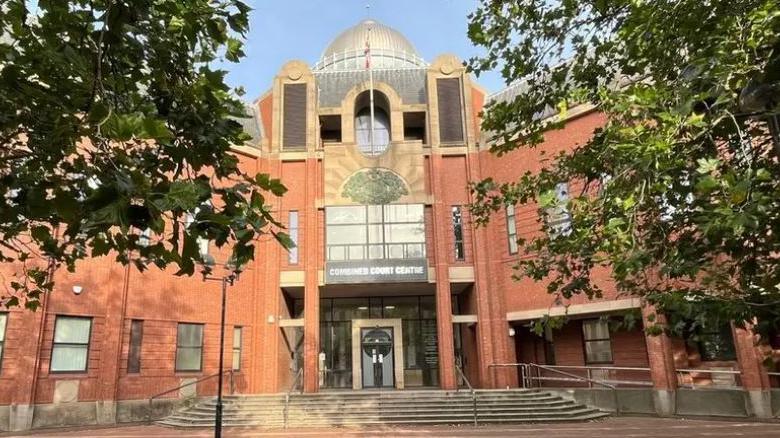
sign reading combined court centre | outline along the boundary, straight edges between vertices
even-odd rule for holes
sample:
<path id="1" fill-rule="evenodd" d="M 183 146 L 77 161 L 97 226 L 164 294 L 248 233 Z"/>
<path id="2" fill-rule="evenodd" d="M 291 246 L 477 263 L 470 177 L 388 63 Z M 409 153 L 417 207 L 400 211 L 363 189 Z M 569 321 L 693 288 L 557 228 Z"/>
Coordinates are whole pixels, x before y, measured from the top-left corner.
<path id="1" fill-rule="evenodd" d="M 330 261 L 326 263 L 325 276 L 325 282 L 329 284 L 340 283 L 377 283 L 400 282 L 428 282 L 427 259 L 421 258 L 419 259 L 386 259 L 339 261 Z"/>

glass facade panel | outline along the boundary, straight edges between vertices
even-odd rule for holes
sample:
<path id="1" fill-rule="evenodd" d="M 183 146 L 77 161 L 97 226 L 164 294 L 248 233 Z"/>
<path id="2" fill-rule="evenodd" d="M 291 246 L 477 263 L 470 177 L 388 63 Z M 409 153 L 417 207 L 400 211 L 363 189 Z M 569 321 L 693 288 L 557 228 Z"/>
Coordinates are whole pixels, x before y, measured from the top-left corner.
<path id="1" fill-rule="evenodd" d="M 367 237 L 367 230 L 365 225 L 339 225 L 337 226 L 330 226 L 327 230 L 327 240 L 329 244 L 336 245 L 362 244 L 366 243 Z"/>
<path id="2" fill-rule="evenodd" d="M 333 312 L 332 321 L 349 321 L 353 319 L 367 319 L 369 314 L 368 309 L 369 302 L 368 298 L 344 298 L 340 299 L 334 299 L 332 304 Z"/>
<path id="3" fill-rule="evenodd" d="M 426 319 L 436 319 L 436 300 L 435 296 L 420 296 L 420 310 L 421 318 Z M 453 307 L 453 311 L 457 305 L 457 297 L 453 295 L 452 300 L 454 304 Z M 454 311 L 453 314 L 458 314 L 458 312 Z"/>
<path id="4" fill-rule="evenodd" d="M 424 209 L 422 204 L 395 204 L 393 205 L 386 205 L 384 209 L 385 218 L 384 222 L 389 223 L 401 223 L 405 222 L 409 223 L 414 222 L 424 222 Z"/>
<path id="5" fill-rule="evenodd" d="M 416 295 L 412 297 L 383 297 L 383 318 L 419 319 L 419 299 Z"/>
<path id="6" fill-rule="evenodd" d="M 366 211 L 365 207 L 345 206 L 335 206 L 333 207 L 328 207 L 326 211 L 326 220 L 328 225 L 335 224 L 361 224 L 366 222 Z"/>
<path id="7" fill-rule="evenodd" d="M 327 260 L 336 261 L 393 258 L 394 259 L 425 258 L 425 239 L 424 206 L 420 204 L 396 204 L 380 206 L 346 206 L 326 207 L 326 250 Z"/>
<path id="8" fill-rule="evenodd" d="M 405 383 L 406 387 L 438 386 L 438 345 L 435 304 L 435 296 L 413 296 L 342 298 L 324 298 L 320 300 L 321 316 L 320 334 L 321 350 L 324 355 L 322 385 L 327 388 L 352 388 L 352 319 L 369 319 L 400 318 L 402 322 L 403 352 L 394 354 L 404 354 L 404 367 Z"/>
<path id="9" fill-rule="evenodd" d="M 399 242 L 403 243 L 414 242 L 425 242 L 425 231 L 423 225 L 423 224 L 410 223 L 412 224 L 385 224 L 385 241 L 394 243 Z"/>

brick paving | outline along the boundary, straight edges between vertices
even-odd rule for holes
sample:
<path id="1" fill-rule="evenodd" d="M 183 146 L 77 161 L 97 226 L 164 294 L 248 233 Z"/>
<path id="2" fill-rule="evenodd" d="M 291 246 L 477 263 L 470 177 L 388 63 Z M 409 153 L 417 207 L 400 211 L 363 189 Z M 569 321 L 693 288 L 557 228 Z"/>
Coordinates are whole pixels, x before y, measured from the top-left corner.
<path id="1" fill-rule="evenodd" d="M 627 418 L 623 417 L 596 422 L 569 424 L 490 425 L 476 427 L 464 426 L 413 426 L 358 429 L 349 428 L 268 430 L 252 429 L 225 429 L 223 434 L 226 438 L 239 437 L 423 437 L 493 437 L 598 438 L 605 437 L 646 438 L 745 437 L 757 438 L 780 437 L 780 422 L 764 422 L 668 419 L 648 418 Z M 25 436 L 44 437 L 74 437 L 150 438 L 205 437 L 213 436 L 213 432 L 206 430 L 193 431 L 153 426 L 131 426 L 119 428 L 36 432 Z"/>

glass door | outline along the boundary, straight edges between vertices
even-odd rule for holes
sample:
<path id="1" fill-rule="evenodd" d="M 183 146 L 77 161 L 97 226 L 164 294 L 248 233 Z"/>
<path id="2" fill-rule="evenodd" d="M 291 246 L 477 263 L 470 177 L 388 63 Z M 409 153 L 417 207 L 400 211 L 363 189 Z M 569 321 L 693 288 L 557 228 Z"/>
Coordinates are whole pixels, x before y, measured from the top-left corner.
<path id="1" fill-rule="evenodd" d="M 395 387 L 394 374 L 393 331 L 392 327 L 377 327 L 375 328 L 361 328 L 361 352 L 362 388 L 374 388 Z"/>

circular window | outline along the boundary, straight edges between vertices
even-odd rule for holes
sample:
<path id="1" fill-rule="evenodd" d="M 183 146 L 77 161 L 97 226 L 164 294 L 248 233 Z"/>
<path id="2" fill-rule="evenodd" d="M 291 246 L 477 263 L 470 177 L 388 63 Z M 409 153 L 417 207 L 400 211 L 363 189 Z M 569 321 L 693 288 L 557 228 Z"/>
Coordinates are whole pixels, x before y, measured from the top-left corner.
<path id="1" fill-rule="evenodd" d="M 368 332 L 363 336 L 362 343 L 363 351 L 370 356 L 373 354 L 380 354 L 386 357 L 388 356 L 392 349 L 392 339 L 389 333 L 382 329 L 375 329 Z"/>

